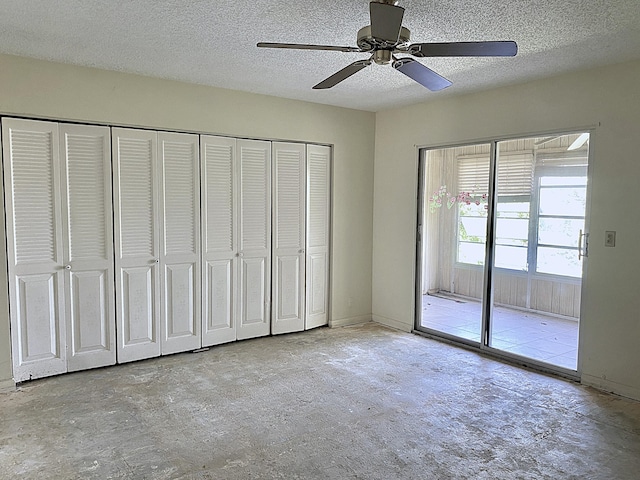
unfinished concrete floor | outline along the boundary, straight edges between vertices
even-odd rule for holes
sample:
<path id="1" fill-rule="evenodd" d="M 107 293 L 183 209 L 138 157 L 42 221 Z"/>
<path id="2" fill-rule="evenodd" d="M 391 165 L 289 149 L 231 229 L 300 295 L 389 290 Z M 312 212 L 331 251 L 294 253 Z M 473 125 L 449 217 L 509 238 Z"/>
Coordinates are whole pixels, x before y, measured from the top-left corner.
<path id="1" fill-rule="evenodd" d="M 19 391 L 0 395 L 0 478 L 102 479 L 121 478 L 162 479 L 552 479 L 637 479 L 640 475 L 640 403 L 606 394 L 563 380 L 521 369 L 436 341 L 370 324 L 354 327 L 316 330 L 304 333 L 258 339 L 216 347 L 203 353 L 178 355 L 24 383 Z"/>

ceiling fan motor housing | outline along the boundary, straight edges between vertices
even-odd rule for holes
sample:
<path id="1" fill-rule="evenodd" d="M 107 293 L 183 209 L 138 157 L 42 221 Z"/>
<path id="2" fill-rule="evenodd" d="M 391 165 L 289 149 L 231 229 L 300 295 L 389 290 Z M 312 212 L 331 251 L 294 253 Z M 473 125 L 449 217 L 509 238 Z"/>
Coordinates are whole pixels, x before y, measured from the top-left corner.
<path id="1" fill-rule="evenodd" d="M 399 37 L 397 42 L 393 43 L 388 43 L 387 41 L 375 38 L 371 35 L 371 26 L 369 25 L 359 29 L 357 37 L 357 44 L 359 48 L 365 52 L 375 52 L 376 54 L 381 51 L 385 51 L 389 52 L 389 59 L 384 62 L 379 62 L 377 58 L 373 58 L 375 62 L 385 64 L 390 62 L 391 58 L 391 52 L 397 49 L 401 50 L 408 48 L 410 41 L 410 30 L 404 27 L 401 28 Z M 381 58 L 385 56 L 385 54 L 381 54 Z"/>

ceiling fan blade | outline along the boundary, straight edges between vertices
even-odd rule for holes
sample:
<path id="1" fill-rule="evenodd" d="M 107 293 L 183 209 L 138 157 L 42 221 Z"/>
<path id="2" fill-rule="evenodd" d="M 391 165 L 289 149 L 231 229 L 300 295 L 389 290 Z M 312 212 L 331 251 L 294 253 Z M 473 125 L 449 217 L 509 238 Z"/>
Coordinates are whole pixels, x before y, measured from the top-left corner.
<path id="1" fill-rule="evenodd" d="M 404 12 L 404 8 L 386 3 L 380 3 L 374 1 L 370 3 L 370 12 L 371 34 L 373 38 L 387 42 L 390 45 L 395 45 L 398 41 L 401 29 Z"/>
<path id="2" fill-rule="evenodd" d="M 417 61 L 409 58 L 395 60 L 392 67 L 399 71 L 430 90 L 433 91 L 438 91 L 448 87 L 453 84 L 449 80 L 441 76 L 432 70 L 423 65 Z"/>
<path id="3" fill-rule="evenodd" d="M 569 151 L 576 150 L 580 148 L 589 140 L 590 134 L 588 133 L 583 133 L 566 149 Z"/>
<path id="4" fill-rule="evenodd" d="M 353 63 L 342 69 L 316 85 L 311 88 L 315 89 L 327 89 L 332 87 L 346 79 L 356 73 L 365 68 L 371 64 L 371 58 L 366 60 L 360 60 Z"/>
<path id="5" fill-rule="evenodd" d="M 303 44 L 279 43 L 261 42 L 257 43 L 257 47 L 266 48 L 296 49 L 305 50 L 323 50 L 330 51 L 353 52 L 361 52 L 361 49 L 356 47 L 323 45 Z"/>
<path id="6" fill-rule="evenodd" d="M 425 43 L 413 44 L 409 46 L 408 53 L 418 57 L 438 57 L 467 56 L 516 56 L 518 49 L 516 42 L 510 41 L 488 41 L 484 42 L 460 42 L 438 43 Z"/>

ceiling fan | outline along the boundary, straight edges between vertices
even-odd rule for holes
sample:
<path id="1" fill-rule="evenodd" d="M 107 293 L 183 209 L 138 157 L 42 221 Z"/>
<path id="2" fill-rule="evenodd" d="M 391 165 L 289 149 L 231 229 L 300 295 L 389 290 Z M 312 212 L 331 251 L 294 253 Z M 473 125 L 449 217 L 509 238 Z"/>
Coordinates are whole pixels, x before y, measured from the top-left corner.
<path id="1" fill-rule="evenodd" d="M 517 43 L 510 41 L 459 42 L 435 43 L 410 43 L 410 31 L 401 25 L 405 9 L 397 5 L 398 0 L 375 0 L 370 3 L 370 25 L 361 28 L 357 35 L 357 47 L 303 44 L 259 42 L 256 47 L 310 50 L 323 50 L 347 52 L 370 53 L 369 59 L 356 61 L 315 85 L 312 89 L 329 89 L 368 66 L 373 62 L 380 65 L 390 64 L 397 70 L 432 91 L 437 91 L 452 85 L 450 81 L 412 58 L 408 57 L 397 58 L 395 54 L 404 54 L 419 58 L 426 57 L 458 57 L 513 56 L 517 55 Z"/>

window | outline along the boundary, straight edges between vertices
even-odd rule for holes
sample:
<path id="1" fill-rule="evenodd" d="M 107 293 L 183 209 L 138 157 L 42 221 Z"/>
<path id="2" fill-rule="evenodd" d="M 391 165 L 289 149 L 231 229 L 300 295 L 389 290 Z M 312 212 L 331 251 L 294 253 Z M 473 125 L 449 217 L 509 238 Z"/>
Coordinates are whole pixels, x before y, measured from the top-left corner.
<path id="1" fill-rule="evenodd" d="M 580 231 L 584 230 L 585 218 L 587 176 L 585 156 L 567 152 L 566 147 L 560 151 L 534 156 L 533 151 L 497 152 L 497 174 L 496 231 L 494 261 L 496 267 L 516 271 L 581 278 L 582 264 L 578 257 Z M 457 182 L 460 192 L 470 194 L 470 202 L 457 202 L 457 242 L 456 263 L 480 266 L 484 265 L 487 217 L 486 194 L 489 176 L 489 154 L 461 156 L 457 157 Z"/>
<path id="2" fill-rule="evenodd" d="M 458 240 L 457 261 L 461 263 L 477 265 L 484 265 L 486 236 L 486 214 L 485 205 L 473 203 L 467 204 L 462 202 L 458 204 Z"/>
<path id="3" fill-rule="evenodd" d="M 508 152 L 499 156 L 497 186 L 498 201 L 496 208 L 497 213 L 495 263 L 497 267 L 525 271 L 528 267 L 529 226 L 530 216 L 530 195 L 532 182 L 533 156 L 531 152 Z M 489 154 L 460 156 L 457 160 L 458 172 L 458 187 L 462 193 L 470 193 L 472 198 L 471 204 L 462 203 L 458 205 L 458 237 L 457 262 L 467 264 L 484 265 L 486 234 L 486 194 L 488 189 L 489 171 Z"/>
<path id="4" fill-rule="evenodd" d="M 536 273 L 541 273 L 574 277 L 581 277 L 582 266 L 578 254 L 580 232 L 584 229 L 585 217 L 587 176 L 584 168 L 582 172 L 574 170 L 574 176 L 569 176 L 560 168 L 544 172 L 539 178 L 539 201 L 537 227 Z"/>
<path id="5" fill-rule="evenodd" d="M 496 208 L 497 212 L 496 225 L 495 267 L 517 270 L 526 271 L 528 267 L 528 256 L 530 209 L 530 196 L 508 197 L 499 197 Z"/>
<path id="6" fill-rule="evenodd" d="M 528 255 L 530 209 L 529 196 L 526 197 L 498 197 L 497 210 L 496 237 L 495 265 L 500 268 L 527 271 Z M 487 217 L 486 204 L 458 204 L 458 251 L 457 262 L 466 264 L 484 265 L 486 237 L 486 225 Z"/>

